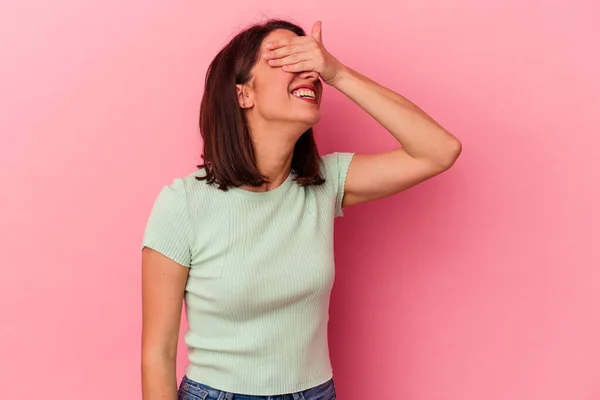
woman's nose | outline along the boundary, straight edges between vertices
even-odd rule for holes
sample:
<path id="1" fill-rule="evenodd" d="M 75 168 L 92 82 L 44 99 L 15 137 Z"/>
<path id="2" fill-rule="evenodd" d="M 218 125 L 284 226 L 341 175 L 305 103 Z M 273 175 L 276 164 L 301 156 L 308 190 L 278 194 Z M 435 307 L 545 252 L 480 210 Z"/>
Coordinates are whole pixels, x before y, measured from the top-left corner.
<path id="1" fill-rule="evenodd" d="M 313 82 L 319 79 L 319 75 L 317 72 L 311 71 L 304 71 L 299 73 L 299 77 L 303 79 L 305 79 L 313 81 Z"/>

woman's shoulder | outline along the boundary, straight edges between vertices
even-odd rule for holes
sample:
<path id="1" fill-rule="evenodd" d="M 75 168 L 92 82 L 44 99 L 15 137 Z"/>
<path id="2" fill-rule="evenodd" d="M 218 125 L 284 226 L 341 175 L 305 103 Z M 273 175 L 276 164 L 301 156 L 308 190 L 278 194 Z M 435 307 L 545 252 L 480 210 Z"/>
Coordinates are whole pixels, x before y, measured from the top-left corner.
<path id="1" fill-rule="evenodd" d="M 197 179 L 204 176 L 204 172 L 201 170 L 197 170 L 184 175 L 176 176 L 164 181 L 160 187 L 158 195 L 157 202 L 162 204 L 163 206 L 168 207 L 174 204 L 180 204 L 189 203 L 191 199 L 199 199 L 212 190 L 211 185 L 207 185 L 206 180 Z"/>
<path id="2" fill-rule="evenodd" d="M 354 155 L 354 152 L 342 152 L 338 151 L 324 154 L 321 158 L 321 167 L 323 170 L 326 178 L 334 179 L 341 174 L 345 174 L 349 166 Z"/>
<path id="3" fill-rule="evenodd" d="M 199 169 L 201 170 L 196 170 L 185 175 L 181 175 L 173 177 L 168 181 L 163 184 L 163 190 L 167 190 L 180 193 L 185 193 L 194 191 L 198 191 L 204 189 L 208 189 L 210 185 L 206 185 L 206 180 L 198 179 L 205 177 L 205 173 L 203 169 Z"/>

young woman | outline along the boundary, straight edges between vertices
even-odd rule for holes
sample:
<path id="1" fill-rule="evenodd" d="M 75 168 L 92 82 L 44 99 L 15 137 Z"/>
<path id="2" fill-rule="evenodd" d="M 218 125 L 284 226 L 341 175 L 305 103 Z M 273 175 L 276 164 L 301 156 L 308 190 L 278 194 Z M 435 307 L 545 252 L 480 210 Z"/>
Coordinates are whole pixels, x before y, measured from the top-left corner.
<path id="1" fill-rule="evenodd" d="M 271 20 L 240 32 L 219 52 L 208 69 L 200 113 L 204 163 L 196 171 L 162 187 L 148 219 L 142 247 L 143 330 L 142 335 L 142 383 L 144 400 L 214 399 L 328 400 L 336 398 L 327 340 L 329 298 L 334 279 L 333 222 L 345 207 L 392 195 L 450 169 L 462 150 L 459 141 L 408 100 L 344 65 L 323 47 L 320 21 L 315 24 L 309 37 L 300 27 L 282 20 Z M 372 155 L 333 153 L 320 157 L 313 136 L 312 126 L 319 122 L 323 83 L 338 89 L 381 124 L 402 146 L 395 150 Z M 176 378 L 176 352 L 182 305 L 184 299 L 189 327 L 185 335 L 189 364 L 178 389 Z"/>

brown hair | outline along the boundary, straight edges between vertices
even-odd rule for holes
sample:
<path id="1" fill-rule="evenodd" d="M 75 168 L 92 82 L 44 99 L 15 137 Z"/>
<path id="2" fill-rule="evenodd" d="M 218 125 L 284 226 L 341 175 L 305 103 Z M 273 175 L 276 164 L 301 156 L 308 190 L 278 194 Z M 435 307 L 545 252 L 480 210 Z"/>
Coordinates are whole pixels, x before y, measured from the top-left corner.
<path id="1" fill-rule="evenodd" d="M 196 179 L 218 184 L 219 189 L 226 191 L 230 187 L 237 187 L 243 185 L 259 186 L 267 182 L 266 177 L 257 169 L 254 151 L 245 115 L 238 102 L 236 84 L 247 84 L 251 78 L 251 71 L 260 56 L 260 46 L 265 37 L 271 32 L 278 29 L 287 29 L 302 37 L 306 35 L 302 28 L 288 21 L 277 19 L 270 19 L 263 23 L 254 25 L 237 34 L 216 56 L 209 67 L 206 75 L 204 93 L 201 103 L 199 121 L 201 135 L 203 139 L 203 164 L 196 167 L 205 169 L 206 175 Z M 302 185 L 319 185 L 324 182 L 319 166 L 320 159 L 311 127 L 300 136 L 295 145 L 291 165 L 292 171 L 296 174 L 295 181 Z"/>

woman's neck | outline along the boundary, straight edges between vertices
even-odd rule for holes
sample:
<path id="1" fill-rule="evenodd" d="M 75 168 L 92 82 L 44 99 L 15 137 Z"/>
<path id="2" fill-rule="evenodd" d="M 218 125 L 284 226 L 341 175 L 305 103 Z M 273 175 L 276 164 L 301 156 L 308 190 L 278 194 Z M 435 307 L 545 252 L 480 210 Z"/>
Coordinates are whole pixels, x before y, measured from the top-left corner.
<path id="1" fill-rule="evenodd" d="M 303 127 L 293 127 L 289 123 L 283 124 L 266 123 L 265 121 L 257 124 L 256 121 L 250 121 L 252 142 L 257 166 L 260 172 L 267 178 L 268 182 L 258 187 L 243 185 L 242 187 L 248 190 L 262 192 L 275 189 L 285 181 L 291 172 L 291 164 L 295 146 L 298 139 L 304 131 L 299 132 Z"/>

